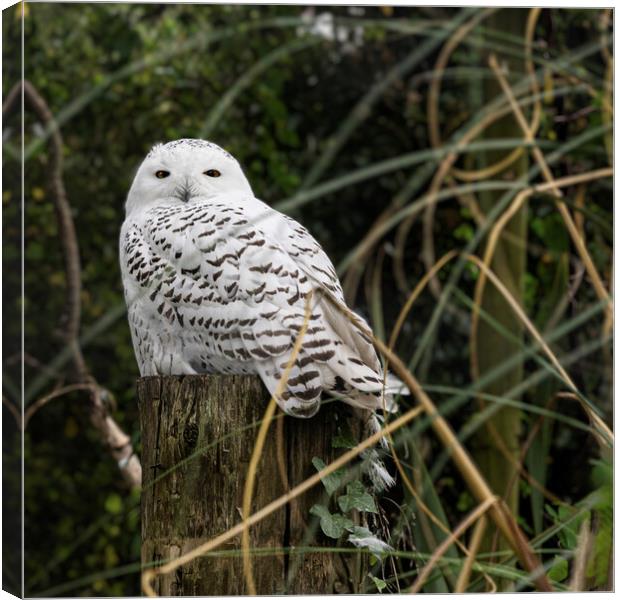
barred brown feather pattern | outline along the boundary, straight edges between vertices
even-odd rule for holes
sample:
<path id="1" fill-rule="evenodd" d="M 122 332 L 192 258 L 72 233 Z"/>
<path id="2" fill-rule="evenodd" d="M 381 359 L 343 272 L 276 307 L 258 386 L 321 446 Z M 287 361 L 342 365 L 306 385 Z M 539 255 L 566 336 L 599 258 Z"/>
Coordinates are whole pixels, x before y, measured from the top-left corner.
<path id="1" fill-rule="evenodd" d="M 236 161 L 229 155 L 208 146 L 176 144 L 172 148 L 157 147 L 147 156 L 131 189 L 120 240 L 121 265 L 132 337 L 141 374 L 258 373 L 273 394 L 290 356 L 296 336 L 304 322 L 305 300 L 310 290 L 325 289 L 347 312 L 340 284 L 332 263 L 308 231 L 293 219 L 274 210 L 254 197 Z M 312 307 L 308 328 L 284 390 L 276 399 L 286 413 L 307 417 L 318 411 L 322 392 L 331 391 L 352 405 L 372 409 L 382 407 L 383 372 L 369 337 L 360 332 L 318 293 Z M 168 184 L 151 181 L 153 169 L 166 167 L 177 178 Z M 203 177 L 204 166 L 215 167 L 223 173 L 216 184 Z M 225 185 L 227 176 L 230 190 L 224 192 L 208 186 Z M 354 317 L 368 330 L 361 317 Z"/>

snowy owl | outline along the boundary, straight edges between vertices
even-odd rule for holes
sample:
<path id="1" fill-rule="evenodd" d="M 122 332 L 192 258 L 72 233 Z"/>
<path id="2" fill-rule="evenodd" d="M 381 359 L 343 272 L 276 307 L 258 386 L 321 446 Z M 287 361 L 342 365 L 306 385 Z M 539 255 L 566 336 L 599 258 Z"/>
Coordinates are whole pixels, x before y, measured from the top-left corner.
<path id="1" fill-rule="evenodd" d="M 342 289 L 332 263 L 312 235 L 301 224 L 256 199 L 239 163 L 227 152 L 210 141 L 183 139 L 155 146 L 140 165 L 126 200 L 126 217 L 120 233 L 120 262 L 133 344 L 141 376 L 208 373 L 258 374 L 271 394 L 275 394 L 304 321 L 307 294 L 312 293 L 310 320 L 284 390 L 275 397 L 283 412 L 298 417 L 312 417 L 319 409 L 322 393 L 327 392 L 356 407 L 372 411 L 393 408 L 393 396 L 403 385 L 390 374 L 385 387 L 382 367 L 370 339 L 368 324 L 346 307 Z"/>

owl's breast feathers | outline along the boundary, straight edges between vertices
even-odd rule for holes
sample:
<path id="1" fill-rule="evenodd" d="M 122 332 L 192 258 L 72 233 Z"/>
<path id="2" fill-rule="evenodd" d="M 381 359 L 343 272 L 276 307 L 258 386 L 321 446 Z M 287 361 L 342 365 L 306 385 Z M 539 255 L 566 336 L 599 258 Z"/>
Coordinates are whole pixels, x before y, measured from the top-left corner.
<path id="1" fill-rule="evenodd" d="M 322 391 L 331 391 L 352 405 L 372 409 L 392 406 L 391 394 L 398 383 L 390 378 L 384 395 L 382 368 L 368 335 L 370 330 L 363 320 L 346 309 L 340 284 L 331 262 L 308 231 L 292 219 L 273 210 L 255 198 L 245 197 L 234 203 L 228 198 L 160 206 L 134 215 L 125 222 L 121 233 L 121 265 L 135 350 L 142 374 L 178 374 L 203 372 L 258 373 L 271 393 L 275 393 L 304 319 L 306 297 L 311 290 L 324 289 L 340 304 L 340 311 L 320 294 L 315 294 L 308 328 L 284 389 L 276 398 L 283 410 L 297 416 L 311 416 L 318 410 Z M 354 327 L 342 310 L 356 320 L 363 330 Z"/>

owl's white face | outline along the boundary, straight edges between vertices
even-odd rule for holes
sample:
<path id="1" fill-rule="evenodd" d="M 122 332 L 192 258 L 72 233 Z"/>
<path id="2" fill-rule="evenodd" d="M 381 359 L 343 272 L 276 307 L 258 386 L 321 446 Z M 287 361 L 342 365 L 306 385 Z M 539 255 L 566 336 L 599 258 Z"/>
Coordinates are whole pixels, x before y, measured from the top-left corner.
<path id="1" fill-rule="evenodd" d="M 203 140 L 184 139 L 154 146 L 143 162 L 137 172 L 129 192 L 126 205 L 126 213 L 151 208 L 158 205 L 175 203 L 184 204 L 207 199 L 223 194 L 253 194 L 250 185 L 239 164 L 232 156 L 215 144 Z"/>

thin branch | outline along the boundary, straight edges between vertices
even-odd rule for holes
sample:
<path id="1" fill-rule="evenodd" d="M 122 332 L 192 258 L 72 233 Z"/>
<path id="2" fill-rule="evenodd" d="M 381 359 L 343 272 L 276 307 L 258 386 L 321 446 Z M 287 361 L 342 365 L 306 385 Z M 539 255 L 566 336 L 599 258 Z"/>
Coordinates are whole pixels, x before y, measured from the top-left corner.
<path id="1" fill-rule="evenodd" d="M 15 420 L 18 427 L 21 431 L 22 425 L 22 417 L 18 409 L 12 401 L 8 400 L 3 394 L 2 401 L 9 411 Z"/>
<path id="2" fill-rule="evenodd" d="M 95 393 L 96 386 L 92 383 L 79 383 L 62 387 L 40 398 L 36 401 L 29 405 L 27 409 L 24 413 L 24 417 L 23 428 L 26 429 L 31 419 L 38 410 L 47 404 L 52 400 L 74 391 L 83 390 L 91 391 L 91 393 Z"/>
<path id="3" fill-rule="evenodd" d="M 3 104 L 3 119 L 17 107 L 23 92 L 24 101 L 33 111 L 49 133 L 49 185 L 58 223 L 58 235 L 62 249 L 66 281 L 64 313 L 61 318 L 62 339 L 71 351 L 76 386 L 90 390 L 89 417 L 92 424 L 99 432 L 109 453 L 116 461 L 125 479 L 132 486 L 139 486 L 141 482 L 141 467 L 130 440 L 110 415 L 101 396 L 109 393 L 89 373 L 79 344 L 81 275 L 79 245 L 62 175 L 63 140 L 57 123 L 47 103 L 27 79 L 14 85 Z M 28 410 L 24 418 L 24 428 L 36 410 L 63 392 L 57 391 L 36 401 Z"/>

